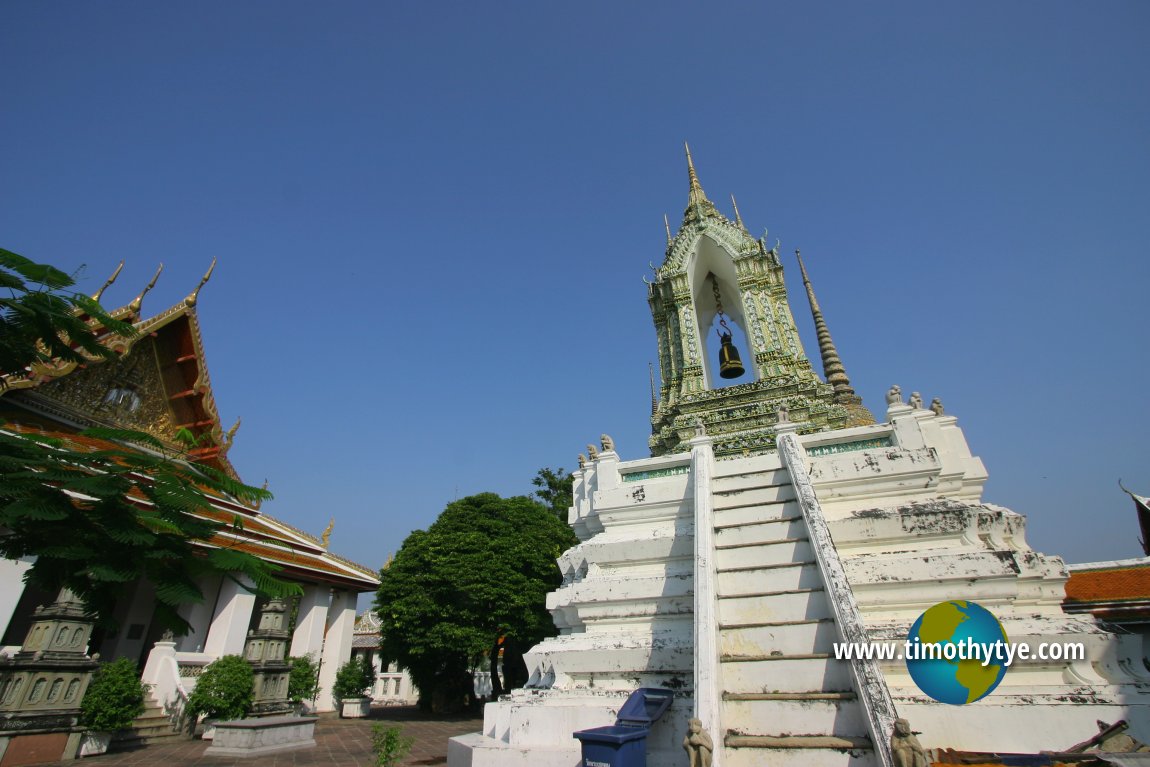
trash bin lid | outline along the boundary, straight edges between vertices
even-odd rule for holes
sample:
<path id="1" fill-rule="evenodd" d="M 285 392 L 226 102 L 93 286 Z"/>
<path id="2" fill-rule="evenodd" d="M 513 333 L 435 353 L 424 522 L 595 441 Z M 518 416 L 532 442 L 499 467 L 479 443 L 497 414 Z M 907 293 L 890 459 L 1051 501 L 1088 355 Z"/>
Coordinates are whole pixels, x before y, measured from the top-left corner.
<path id="1" fill-rule="evenodd" d="M 648 729 L 628 726 L 609 725 L 573 732 L 574 737 L 585 743 L 593 743 L 619 745 L 642 738 L 647 736 Z"/>
<path id="2" fill-rule="evenodd" d="M 631 694 L 619 711 L 616 721 L 616 725 L 639 726 L 648 728 L 663 715 L 672 702 L 674 691 L 662 688 L 640 688 Z"/>

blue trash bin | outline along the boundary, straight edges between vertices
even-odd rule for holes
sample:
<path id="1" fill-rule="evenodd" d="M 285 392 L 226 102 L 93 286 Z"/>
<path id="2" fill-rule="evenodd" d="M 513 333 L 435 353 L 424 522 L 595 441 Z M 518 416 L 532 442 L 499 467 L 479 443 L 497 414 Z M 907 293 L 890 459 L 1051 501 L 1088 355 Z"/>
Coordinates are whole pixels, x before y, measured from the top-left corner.
<path id="1" fill-rule="evenodd" d="M 673 691 L 660 688 L 640 688 L 631 694 L 620 710 L 615 725 L 604 726 L 575 732 L 573 736 L 580 740 L 582 748 L 582 767 L 646 767 L 646 739 L 652 724 L 660 718 L 673 701 Z"/>

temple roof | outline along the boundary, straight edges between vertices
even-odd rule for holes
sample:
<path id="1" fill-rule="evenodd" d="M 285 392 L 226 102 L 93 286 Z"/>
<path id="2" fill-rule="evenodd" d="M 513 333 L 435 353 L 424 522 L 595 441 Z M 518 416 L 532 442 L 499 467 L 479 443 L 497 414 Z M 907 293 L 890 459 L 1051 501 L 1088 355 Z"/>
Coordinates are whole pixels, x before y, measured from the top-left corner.
<path id="1" fill-rule="evenodd" d="M 1098 618 L 1113 622 L 1150 622 L 1150 557 L 1136 559 L 1072 565 L 1070 569 L 1070 577 L 1066 584 L 1066 597 L 1062 606 L 1068 612 L 1089 612 Z"/>
<path id="2" fill-rule="evenodd" d="M 211 506 L 194 512 L 195 516 L 223 523 L 223 527 L 205 544 L 244 551 L 282 567 L 281 577 L 308 582 L 322 582 L 359 591 L 374 590 L 379 582 L 374 570 L 330 553 L 319 539 L 252 507 L 218 494 L 206 493 L 211 500 Z M 40 414 L 15 414 L 9 409 L 4 414 L 8 421 L 1 430 L 11 433 L 34 434 L 58 440 L 71 449 L 85 452 L 124 448 L 119 443 L 79 433 Z"/>
<path id="3" fill-rule="evenodd" d="M 129 304 L 109 312 L 113 318 L 130 323 L 137 331 L 131 338 L 107 332 L 100 341 L 119 355 L 111 360 L 93 359 L 86 363 L 36 364 L 23 375 L 6 376 L 0 389 L 0 408 L 6 432 L 47 435 L 78 451 L 122 449 L 126 446 L 79 432 L 87 427 L 102 426 L 145 432 L 185 456 L 188 461 L 211 466 L 239 479 L 226 455 L 239 422 L 225 433 L 215 402 L 205 358 L 196 307 L 198 293 L 212 273 L 210 268 L 195 290 L 181 302 L 150 318 L 141 315 L 142 299 L 155 283 L 155 279 Z M 243 550 L 282 567 L 284 578 L 321 582 L 365 592 L 379 586 L 375 571 L 328 552 L 325 542 L 230 497 L 211 495 L 212 505 L 195 514 L 226 524 L 207 544 Z M 196 442 L 189 451 L 180 434 L 185 430 Z"/>

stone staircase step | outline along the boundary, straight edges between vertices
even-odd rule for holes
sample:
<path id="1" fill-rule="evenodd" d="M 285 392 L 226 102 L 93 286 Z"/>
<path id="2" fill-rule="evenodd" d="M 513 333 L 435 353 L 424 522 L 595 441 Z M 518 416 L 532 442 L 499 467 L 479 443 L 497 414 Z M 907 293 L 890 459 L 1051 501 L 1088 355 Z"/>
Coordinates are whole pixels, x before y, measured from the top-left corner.
<path id="1" fill-rule="evenodd" d="M 748 472 L 740 470 L 739 463 L 725 460 L 717 462 L 713 479 L 715 490 L 722 490 L 735 488 L 758 487 L 769 485 L 791 485 L 790 473 L 781 468 Z"/>
<path id="2" fill-rule="evenodd" d="M 827 657 L 783 657 L 778 658 L 734 659 L 724 661 L 720 667 L 720 673 L 727 691 L 735 693 L 824 692 L 843 692 L 852 690 L 852 682 L 848 663 Z"/>
<path id="3" fill-rule="evenodd" d="M 791 697 L 765 700 L 735 701 L 724 701 L 724 721 L 731 724 L 742 723 L 744 728 L 750 726 L 757 730 L 767 728 L 772 736 L 803 734 L 814 734 L 844 737 L 866 737 L 867 729 L 861 709 L 854 699 L 799 699 Z"/>
<path id="4" fill-rule="evenodd" d="M 720 548 L 736 545 L 770 544 L 790 540 L 806 540 L 808 536 L 805 522 L 801 519 L 791 519 L 765 520 L 717 528 L 715 534 L 715 545 Z"/>
<path id="5" fill-rule="evenodd" d="M 735 747 L 724 750 L 723 761 L 724 767 L 878 767 L 879 763 L 872 749 L 803 749 Z"/>
<path id="6" fill-rule="evenodd" d="M 826 749 L 871 750 L 872 746 L 869 737 L 861 736 L 844 737 L 840 736 L 816 735 L 778 736 L 733 734 L 728 733 L 725 739 L 725 744 L 727 748 L 786 749 Z"/>
<path id="7" fill-rule="evenodd" d="M 837 638 L 837 630 L 833 621 L 812 621 L 779 625 L 739 627 L 729 627 L 722 630 L 719 637 L 720 653 L 731 655 L 769 654 L 776 652 L 791 654 L 807 652 L 830 653 Z"/>
<path id="8" fill-rule="evenodd" d="M 757 592 L 778 591 L 807 588 L 821 588 L 823 584 L 822 577 L 815 563 L 782 563 L 784 564 L 758 568 L 747 568 L 739 570 L 725 570 L 717 573 L 716 588 L 719 597 L 739 595 L 750 595 Z"/>
<path id="9" fill-rule="evenodd" d="M 800 513 L 793 500 L 781 500 L 775 503 L 746 506 L 736 506 L 725 508 L 715 509 L 713 513 L 713 519 L 717 527 L 758 522 L 768 520 L 776 520 L 795 516 Z"/>
<path id="10" fill-rule="evenodd" d="M 730 528 L 736 528 L 744 525 L 773 523 L 778 524 L 802 520 L 801 515 L 785 514 L 780 516 L 760 515 L 744 520 L 734 519 L 734 509 L 728 514 L 715 514 L 714 530 L 718 531 Z"/>
<path id="11" fill-rule="evenodd" d="M 720 628 L 792 621 L 806 621 L 833 617 L 824 592 L 805 589 L 782 592 L 760 596 L 733 596 L 718 600 L 717 612 Z"/>
<path id="12" fill-rule="evenodd" d="M 713 508 L 717 511 L 737 508 L 752 507 L 762 507 L 778 509 L 785 505 L 797 506 L 792 485 L 784 486 L 768 486 L 727 491 L 719 489 L 714 492 L 713 499 Z"/>
<path id="13" fill-rule="evenodd" d="M 857 700 L 857 695 L 854 691 L 834 692 L 789 692 L 767 693 L 737 693 L 725 691 L 722 696 L 723 700 L 730 701 L 792 700 L 805 701 L 852 701 Z"/>
<path id="14" fill-rule="evenodd" d="M 746 546 L 715 547 L 715 568 L 720 571 L 749 567 L 761 567 L 786 563 L 793 564 L 811 561 L 814 557 L 808 539 L 789 539 L 768 543 Z"/>

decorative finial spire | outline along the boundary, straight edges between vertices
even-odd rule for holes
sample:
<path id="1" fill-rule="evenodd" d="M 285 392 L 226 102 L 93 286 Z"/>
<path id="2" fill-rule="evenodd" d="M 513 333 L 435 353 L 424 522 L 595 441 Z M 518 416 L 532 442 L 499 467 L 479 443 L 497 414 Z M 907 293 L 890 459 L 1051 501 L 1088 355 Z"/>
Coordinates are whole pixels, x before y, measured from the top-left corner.
<path id="1" fill-rule="evenodd" d="M 690 188 L 689 193 L 689 204 L 693 205 L 702 203 L 707 200 L 696 173 L 688 143 L 684 141 L 684 145 L 688 167 Z"/>
<path id="2" fill-rule="evenodd" d="M 224 450 L 227 451 L 232 446 L 237 432 L 240 427 L 242 419 L 238 416 L 236 421 L 230 429 L 225 433 Z"/>
<path id="3" fill-rule="evenodd" d="M 746 233 L 747 229 L 741 217 L 734 194 L 732 192 L 731 196 L 731 200 L 735 215 L 737 225 Z"/>
<path id="4" fill-rule="evenodd" d="M 688 144 L 684 141 L 684 145 L 688 167 L 689 183 L 690 183 L 688 204 L 684 214 L 684 221 L 701 220 L 706 216 L 717 216 L 718 213 L 714 205 L 706 196 L 702 188 L 696 173 Z"/>
<path id="5" fill-rule="evenodd" d="M 97 292 L 93 294 L 92 299 L 99 302 L 102 295 L 107 288 L 113 284 L 121 272 L 125 262 L 121 260 L 111 276 L 109 277 Z"/>
<path id="6" fill-rule="evenodd" d="M 653 370 L 653 363 L 649 363 L 650 388 L 651 400 L 651 411 L 653 416 L 657 414 L 658 408 L 658 403 Z"/>
<path id="7" fill-rule="evenodd" d="M 218 260 L 214 257 L 209 268 L 195 289 L 185 298 L 184 303 L 189 307 L 195 307 L 200 289 L 209 281 Z"/>
<path id="8" fill-rule="evenodd" d="M 156 273 L 144 289 L 129 305 L 129 309 L 134 313 L 139 313 L 142 307 L 142 302 L 144 297 L 155 285 L 164 267 L 161 262 Z"/>
<path id="9" fill-rule="evenodd" d="M 330 538 L 334 528 L 335 518 L 331 517 L 327 526 L 323 532 L 321 538 L 322 544 L 325 549 L 329 547 Z"/>
<path id="10" fill-rule="evenodd" d="M 664 219 L 666 234 L 667 241 L 667 245 L 669 248 L 672 244 L 672 236 L 670 228 L 668 216 L 664 213 Z"/>
<path id="11" fill-rule="evenodd" d="M 826 382 L 833 386 L 835 402 L 856 404 L 859 400 L 851 385 L 820 309 L 810 280 L 801 257 L 800 251 L 796 249 L 795 254 L 798 261 L 816 329 Z"/>

